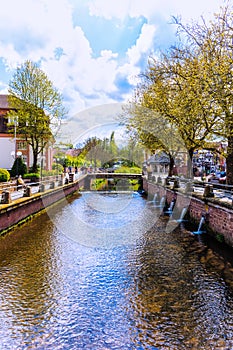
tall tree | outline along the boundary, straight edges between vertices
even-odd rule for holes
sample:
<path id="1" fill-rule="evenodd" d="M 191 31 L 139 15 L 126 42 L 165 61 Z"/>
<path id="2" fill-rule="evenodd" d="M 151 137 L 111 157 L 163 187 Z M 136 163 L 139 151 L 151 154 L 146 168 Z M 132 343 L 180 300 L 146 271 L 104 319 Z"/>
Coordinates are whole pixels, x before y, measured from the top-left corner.
<path id="1" fill-rule="evenodd" d="M 15 112 L 10 111 L 10 116 L 14 123 L 17 123 L 17 131 L 27 142 L 31 147 L 33 155 L 33 161 L 32 170 L 33 172 L 37 171 L 38 155 L 43 152 L 45 146 L 54 140 L 54 134 L 58 128 L 60 119 L 65 115 L 65 110 L 63 106 L 63 100 L 61 95 L 43 71 L 34 63 L 28 60 L 19 67 L 18 67 L 9 84 L 9 103 Z"/>
<path id="2" fill-rule="evenodd" d="M 201 23 L 193 23 L 190 25 L 185 25 L 176 18 L 176 23 L 180 32 L 184 35 L 192 46 L 198 52 L 199 62 L 199 74 L 197 77 L 202 86 L 202 97 L 209 101 L 208 105 L 211 106 L 209 112 L 215 120 L 215 126 L 212 130 L 214 135 L 223 141 L 227 141 L 227 151 L 226 155 L 227 173 L 227 180 L 228 184 L 233 184 L 233 94 L 233 44 L 232 40 L 233 34 L 233 7 L 228 4 L 221 8 L 219 13 L 215 14 L 214 20 L 207 24 L 203 17 Z"/>
<path id="3" fill-rule="evenodd" d="M 82 153 L 85 157 L 91 164 L 91 166 L 94 162 L 94 166 L 95 170 L 97 166 L 98 155 L 99 147 L 100 149 L 101 140 L 95 136 L 87 139 L 86 138 L 85 144 L 82 150 Z"/>
<path id="4" fill-rule="evenodd" d="M 110 147 L 110 151 L 109 149 L 110 153 L 114 156 L 116 156 L 118 152 L 118 148 L 115 140 L 115 132 L 113 131 L 110 136 L 110 141 L 109 145 Z"/>
<path id="5" fill-rule="evenodd" d="M 143 94 L 143 97 L 139 104 L 136 103 L 130 104 L 125 108 L 125 114 L 127 110 L 127 118 L 126 123 L 130 130 L 131 138 L 138 141 L 146 149 L 150 151 L 150 153 L 154 153 L 157 151 L 164 151 L 168 156 L 170 160 L 169 167 L 169 175 L 172 175 L 175 163 L 175 159 L 187 150 L 184 143 L 177 131 L 177 130 L 169 121 L 165 116 L 162 117 L 160 113 L 156 110 L 154 106 L 147 104 L 146 101 L 149 95 L 147 94 Z"/>
<path id="6" fill-rule="evenodd" d="M 232 40 L 233 34 L 233 22 L 232 7 L 226 6 L 216 15 L 214 20 L 208 23 L 202 17 L 201 22 L 184 25 L 175 17 L 175 23 L 178 27 L 178 35 L 181 40 L 177 45 L 172 47 L 167 53 L 163 53 L 155 59 L 151 59 L 147 70 L 142 76 L 142 82 L 136 94 L 133 103 L 138 106 L 154 111 L 148 120 L 148 113 L 141 113 L 140 120 L 136 112 L 129 121 L 129 126 L 134 126 L 145 142 L 153 143 L 158 137 L 161 141 L 160 126 L 156 112 L 163 119 L 168 120 L 168 125 L 173 125 L 183 141 L 191 159 L 195 149 L 205 148 L 209 149 L 209 141 L 219 139 L 228 143 L 226 159 L 227 163 L 227 176 L 229 184 L 233 184 L 233 81 L 233 44 Z M 148 130 L 149 125 L 153 125 L 153 133 L 157 138 L 146 137 L 142 130 Z M 156 146 L 159 147 L 159 141 Z"/>
<path id="7" fill-rule="evenodd" d="M 130 126 L 134 127 L 142 140 L 150 149 L 156 149 L 165 151 L 168 155 L 170 159 L 170 170 L 171 172 L 176 156 L 180 157 L 180 152 L 188 152 L 188 175 L 192 175 L 192 159 L 194 150 L 204 146 L 205 141 L 213 128 L 215 121 L 200 93 L 201 89 L 200 82 L 194 78 L 199 74 L 199 66 L 198 61 L 193 53 L 188 46 L 172 47 L 168 53 L 162 53 L 159 58 L 150 60 L 147 71 L 141 75 L 142 82 L 138 89 L 131 107 L 131 117 L 128 121 Z"/>

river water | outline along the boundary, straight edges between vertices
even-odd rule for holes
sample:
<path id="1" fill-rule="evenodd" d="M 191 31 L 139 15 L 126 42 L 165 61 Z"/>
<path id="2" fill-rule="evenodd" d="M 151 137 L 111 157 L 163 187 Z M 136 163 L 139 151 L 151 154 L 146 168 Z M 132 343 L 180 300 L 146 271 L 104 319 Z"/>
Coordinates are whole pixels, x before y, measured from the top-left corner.
<path id="1" fill-rule="evenodd" d="M 206 243 L 205 239 L 193 234 L 185 227 L 178 227 L 169 232 L 167 228 L 168 217 L 160 216 L 157 209 L 151 208 L 145 199 L 135 194 L 107 194 L 87 193 L 62 202 L 6 236 L 0 239 L 0 349 L 68 349 L 224 349 L 233 349 L 233 271 L 231 263 L 224 258 Z"/>

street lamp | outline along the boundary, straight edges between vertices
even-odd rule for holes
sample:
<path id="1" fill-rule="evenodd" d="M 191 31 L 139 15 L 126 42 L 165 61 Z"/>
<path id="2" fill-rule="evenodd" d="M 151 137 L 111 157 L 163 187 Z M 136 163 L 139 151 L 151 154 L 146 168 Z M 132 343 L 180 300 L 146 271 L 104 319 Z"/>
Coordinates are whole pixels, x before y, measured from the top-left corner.
<path id="1" fill-rule="evenodd" d="M 15 160 L 17 156 L 17 130 L 18 122 L 18 118 L 17 115 L 14 119 L 14 146 L 15 148 L 14 155 Z"/>
<path id="2" fill-rule="evenodd" d="M 45 156 L 42 155 L 40 158 L 40 178 L 42 183 L 42 176 L 43 164 L 44 159 L 45 161 Z"/>
<path id="3" fill-rule="evenodd" d="M 59 175 L 58 166 L 60 160 L 61 159 L 56 157 L 55 160 L 56 158 L 56 179 L 58 179 L 58 173 Z"/>

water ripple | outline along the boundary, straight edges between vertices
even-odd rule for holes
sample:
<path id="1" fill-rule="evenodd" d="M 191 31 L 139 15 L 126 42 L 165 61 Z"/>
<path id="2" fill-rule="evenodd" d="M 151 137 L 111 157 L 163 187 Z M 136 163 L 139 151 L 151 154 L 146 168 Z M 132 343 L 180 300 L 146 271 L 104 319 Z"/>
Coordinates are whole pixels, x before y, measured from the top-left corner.
<path id="1" fill-rule="evenodd" d="M 233 276 L 232 266 L 184 229 L 178 229 L 168 234 L 165 230 L 167 220 L 164 216 L 157 220 L 156 225 L 145 232 L 143 228 L 134 243 L 115 246 L 108 249 L 82 245 L 62 234 L 46 215 L 41 215 L 19 231 L 0 239 L 0 315 L 1 319 L 0 338 L 0 348 L 4 350 L 45 349 L 118 349 L 204 349 L 233 349 L 233 289 L 231 283 Z M 130 221 L 145 204 L 143 199 L 138 197 L 126 221 Z M 86 220 L 92 219 L 103 225 L 94 207 L 90 213 L 80 209 L 79 215 L 87 215 Z M 62 215 L 66 216 L 66 208 L 61 204 L 54 209 L 54 217 L 60 220 Z M 70 204 L 78 211 L 79 205 L 85 208 L 87 204 L 77 199 Z M 116 216 L 117 220 L 126 213 L 107 213 Z M 108 201 L 119 200 L 116 196 Z M 120 227 L 118 221 L 114 225 Z"/>

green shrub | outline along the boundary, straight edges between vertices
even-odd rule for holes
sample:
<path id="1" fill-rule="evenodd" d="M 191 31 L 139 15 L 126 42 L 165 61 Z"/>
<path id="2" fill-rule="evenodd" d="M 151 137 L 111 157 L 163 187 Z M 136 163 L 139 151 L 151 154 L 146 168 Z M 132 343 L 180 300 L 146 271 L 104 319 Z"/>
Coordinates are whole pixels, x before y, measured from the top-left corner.
<path id="1" fill-rule="evenodd" d="M 115 173 L 128 173 L 141 174 L 142 171 L 141 168 L 137 167 L 131 167 L 123 166 L 115 170 Z"/>
<path id="2" fill-rule="evenodd" d="M 10 173 L 5 169 L 0 168 L 0 182 L 6 182 L 10 180 Z"/>
<path id="3" fill-rule="evenodd" d="M 24 163 L 22 158 L 21 157 L 17 157 L 14 162 L 14 163 L 10 172 L 11 176 L 14 177 L 18 175 L 20 175 L 25 176 L 23 175 L 27 173 L 27 167 L 25 163 Z"/>
<path id="4" fill-rule="evenodd" d="M 29 179 L 34 178 L 40 178 L 40 175 L 37 173 L 26 173 L 26 175 L 25 173 L 23 177 L 25 180 L 25 178 Z"/>
<path id="5" fill-rule="evenodd" d="M 64 171 L 64 169 L 62 165 L 58 163 L 53 163 L 52 166 L 52 170 L 56 171 L 58 173 L 63 173 Z"/>

